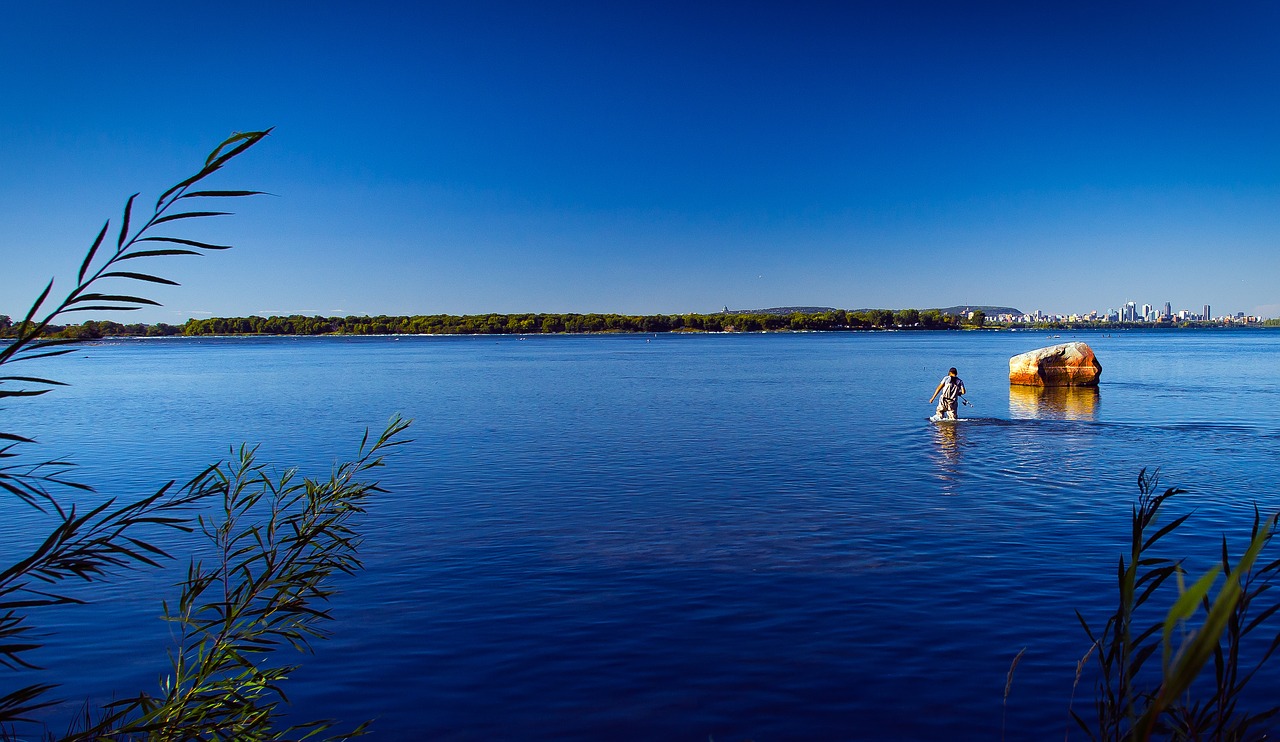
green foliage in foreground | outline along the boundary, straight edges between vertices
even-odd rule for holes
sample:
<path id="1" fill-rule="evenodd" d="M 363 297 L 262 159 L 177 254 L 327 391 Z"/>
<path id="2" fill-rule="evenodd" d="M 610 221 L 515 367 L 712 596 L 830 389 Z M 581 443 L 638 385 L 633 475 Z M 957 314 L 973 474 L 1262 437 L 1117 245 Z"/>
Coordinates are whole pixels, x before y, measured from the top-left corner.
<path id="1" fill-rule="evenodd" d="M 291 738 L 327 730 L 336 722 L 326 720 L 278 729 L 285 696 L 281 686 L 298 667 L 273 659 L 271 652 L 286 646 L 306 653 L 312 639 L 325 637 L 322 624 L 331 618 L 324 605 L 335 592 L 330 579 L 337 573 L 353 574 L 362 567 L 356 552 L 361 539 L 352 523 L 370 496 L 383 490 L 375 483 L 359 479 L 382 464 L 385 452 L 408 441 L 397 438 L 409 425 L 397 417 L 371 445 L 367 433 L 355 461 L 339 464 L 327 480 L 298 479 L 291 469 L 275 479 L 256 459 L 254 449 L 242 448 L 237 461 L 209 469 L 190 485 L 191 492 L 217 500 L 216 509 L 198 517 L 199 531 L 211 547 L 212 559 L 191 561 L 176 604 L 164 606 L 164 618 L 177 626 L 177 645 L 158 695 L 145 694 L 115 703 L 83 733 L 82 737 L 143 738 L 155 740 Z M 345 736 L 363 733 L 364 724 Z"/>
<path id="2" fill-rule="evenodd" d="M 212 465 L 180 489 L 169 482 L 147 497 L 122 503 L 70 478 L 72 461 L 30 459 L 31 436 L 0 431 L 0 490 L 50 520 L 48 534 L 14 563 L 0 570 L 0 738 L 19 738 L 19 727 L 40 727 L 37 713 L 53 705 L 50 683 L 23 683 L 23 674 L 35 669 L 40 642 L 34 621 L 43 607 L 89 602 L 63 586 L 69 580 L 101 584 L 129 570 L 158 566 L 172 556 L 154 544 L 155 528 L 202 535 L 206 559 L 192 557 L 175 603 L 164 605 L 164 615 L 176 628 L 170 671 L 156 694 L 134 693 L 97 711 L 88 710 L 64 740 L 281 739 L 314 736 L 334 723 L 319 720 L 279 729 L 284 683 L 296 667 L 275 657 L 276 649 L 311 650 L 310 640 L 323 636 L 333 576 L 361 568 L 355 551 L 361 540 L 352 523 L 379 485 L 361 479 L 382 465 L 385 452 L 405 442 L 400 436 L 409 424 L 395 416 L 381 435 L 370 442 L 367 430 L 355 460 L 337 465 L 328 480 L 299 479 L 291 469 L 276 477 L 255 460 L 254 449 L 242 448 L 236 463 Z M 104 226 L 85 255 L 72 290 L 51 309 L 44 309 L 54 287 L 51 280 L 20 323 L 0 316 L 0 324 L 14 340 L 0 349 L 0 366 L 66 354 L 75 335 L 56 336 L 56 320 L 75 311 L 132 311 L 157 302 L 113 287 L 175 282 L 134 267 L 155 259 L 195 255 L 228 247 L 155 232 L 163 226 L 228 214 L 188 206 L 206 199 L 231 199 L 258 194 L 254 191 L 194 190 L 195 186 L 266 136 L 268 131 L 234 135 L 214 149 L 200 170 L 161 194 L 150 217 L 138 227 L 132 218 L 136 194 L 127 200 L 113 247 L 107 243 L 110 221 Z M 63 383 L 43 376 L 0 375 L 0 399 L 20 400 L 45 394 Z M 21 537 L 0 527 L 0 538 L 21 544 Z"/>
<path id="3" fill-rule="evenodd" d="M 1073 719 L 1095 740 L 1198 739 L 1262 739 L 1280 706 L 1252 710 L 1241 705 L 1243 693 L 1250 680 L 1264 667 L 1280 644 L 1280 634 L 1269 621 L 1280 609 L 1280 602 L 1264 600 L 1280 575 L 1280 560 L 1259 563 L 1260 554 L 1272 539 L 1279 515 L 1262 520 L 1256 511 L 1247 548 L 1233 565 L 1224 536 L 1219 564 L 1187 586 L 1183 562 L 1156 553 L 1160 543 L 1190 517 L 1185 514 L 1157 528 L 1161 506 L 1183 490 L 1158 491 L 1158 476 L 1141 472 L 1138 479 L 1140 495 L 1133 511 L 1129 558 L 1120 557 L 1117 570 L 1118 606 L 1097 632 L 1082 615 L 1078 618 L 1093 644 L 1080 666 L 1092 656 L 1097 664 L 1094 714 L 1089 720 L 1072 710 Z M 1153 611 L 1152 600 L 1169 583 L 1177 585 L 1177 595 L 1167 609 Z M 1212 662 L 1212 677 L 1204 670 Z"/>

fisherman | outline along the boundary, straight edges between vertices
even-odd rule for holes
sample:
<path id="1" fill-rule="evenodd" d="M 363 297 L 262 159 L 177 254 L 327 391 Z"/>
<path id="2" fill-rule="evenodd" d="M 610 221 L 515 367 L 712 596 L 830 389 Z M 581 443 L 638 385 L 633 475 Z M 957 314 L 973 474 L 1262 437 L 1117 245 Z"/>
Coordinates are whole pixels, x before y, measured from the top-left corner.
<path id="1" fill-rule="evenodd" d="M 936 409 L 938 419 L 945 419 L 949 416 L 953 420 L 958 419 L 957 411 L 960 398 L 966 391 L 963 381 L 958 377 L 956 367 L 951 367 L 947 376 L 940 381 L 929 401 L 931 404 L 941 393 L 941 398 Z"/>

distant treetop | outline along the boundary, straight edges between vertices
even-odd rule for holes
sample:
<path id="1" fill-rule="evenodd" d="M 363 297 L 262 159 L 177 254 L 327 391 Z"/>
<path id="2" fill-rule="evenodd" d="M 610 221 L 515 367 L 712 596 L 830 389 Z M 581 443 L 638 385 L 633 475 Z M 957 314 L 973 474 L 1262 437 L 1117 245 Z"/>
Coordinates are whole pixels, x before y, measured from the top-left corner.
<path id="1" fill-rule="evenodd" d="M 803 314 L 817 314 L 837 311 L 836 308 L 830 307 L 796 306 L 790 307 L 777 307 L 761 309 L 735 310 L 726 309 L 721 313 L 725 314 L 744 315 L 790 315 L 798 313 Z"/>

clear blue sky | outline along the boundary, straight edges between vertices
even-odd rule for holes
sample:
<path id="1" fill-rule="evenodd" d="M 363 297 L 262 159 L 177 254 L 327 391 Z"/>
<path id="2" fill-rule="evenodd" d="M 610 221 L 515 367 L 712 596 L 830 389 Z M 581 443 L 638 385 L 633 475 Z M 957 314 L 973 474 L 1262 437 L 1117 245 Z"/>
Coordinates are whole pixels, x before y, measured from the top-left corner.
<path id="1" fill-rule="evenodd" d="M 66 287 L 90 238 L 134 190 L 151 197 L 195 168 L 212 145 L 234 131 L 276 126 L 274 135 L 224 173 L 218 185 L 270 191 L 202 234 L 238 246 L 228 253 L 152 266 L 185 286 L 152 292 L 166 307 L 137 314 L 137 320 L 177 322 L 210 314 L 404 314 L 532 311 L 662 313 L 791 305 L 905 308 L 987 303 L 1058 312 L 1112 308 L 1125 301 L 1280 316 L 1280 6 L 1273 2 L 603 3 L 51 2 L 6 3 L 0 38 L 0 313 L 20 314 L 50 276 Z"/>

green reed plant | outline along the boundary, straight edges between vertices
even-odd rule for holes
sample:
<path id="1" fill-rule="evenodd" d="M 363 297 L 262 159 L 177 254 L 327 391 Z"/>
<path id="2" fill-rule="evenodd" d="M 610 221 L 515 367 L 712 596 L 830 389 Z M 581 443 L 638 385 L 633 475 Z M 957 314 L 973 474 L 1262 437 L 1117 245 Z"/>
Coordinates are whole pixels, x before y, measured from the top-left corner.
<path id="1" fill-rule="evenodd" d="M 1280 645 L 1280 633 L 1275 633 L 1253 663 L 1242 667 L 1245 646 L 1256 631 L 1275 631 L 1267 622 L 1280 608 L 1277 602 L 1255 613 L 1255 603 L 1264 600 L 1280 568 L 1280 560 L 1258 565 L 1258 558 L 1271 539 L 1278 517 L 1263 519 L 1256 509 L 1248 547 L 1233 566 L 1224 536 L 1221 548 L 1221 562 L 1187 586 L 1184 563 L 1155 553 L 1161 541 L 1187 521 L 1189 513 L 1156 528 L 1161 508 L 1169 498 L 1184 493 L 1175 487 L 1159 492 L 1158 473 L 1144 470 L 1138 476 L 1139 497 L 1132 510 L 1129 558 L 1120 557 L 1117 570 L 1118 606 L 1096 634 L 1082 615 L 1076 613 L 1092 644 L 1088 654 L 1095 656 L 1098 671 L 1092 724 L 1071 709 L 1071 716 L 1088 735 L 1097 740 L 1145 740 L 1156 736 L 1173 739 L 1253 739 L 1280 707 L 1251 711 L 1240 706 L 1245 687 Z M 1168 610 L 1152 618 L 1151 600 L 1172 579 L 1178 593 Z M 1200 677 L 1211 659 L 1213 663 L 1212 693 L 1204 694 L 1211 681 Z M 1159 670 L 1147 665 L 1160 652 Z M 1224 578 L 1214 594 L 1219 576 Z"/>
<path id="2" fill-rule="evenodd" d="M 325 605 L 334 592 L 331 579 L 336 573 L 352 574 L 362 568 L 356 552 L 361 539 L 352 522 L 371 495 L 385 490 L 359 478 L 381 465 L 386 451 L 407 441 L 397 438 L 410 424 L 397 417 L 372 444 L 366 433 L 356 460 L 338 465 L 327 480 L 298 479 L 293 469 L 276 478 L 256 460 L 255 449 L 242 447 L 237 461 L 208 470 L 193 486 L 218 498 L 221 506 L 198 517 L 199 529 L 213 556 L 190 561 L 177 604 L 164 606 L 164 619 L 177 626 L 177 646 L 171 654 L 171 672 L 162 682 L 159 695 L 144 694 L 110 705 L 109 712 L 83 732 L 83 739 L 143 737 L 154 740 L 216 739 L 277 739 L 315 735 L 333 726 L 333 721 L 316 721 L 277 730 L 286 696 L 281 686 L 298 667 L 273 660 L 271 652 L 283 646 L 310 652 L 312 639 L 325 637 L 323 623 L 331 618 Z M 363 725 L 343 737 L 364 732 Z"/>
<path id="3" fill-rule="evenodd" d="M 233 464 L 213 464 L 180 488 L 171 480 L 152 494 L 131 501 L 100 497 L 90 485 L 72 479 L 73 461 L 33 457 L 31 436 L 0 430 L 0 489 L 49 519 L 48 533 L 24 556 L 0 570 L 0 666 L 18 685 L 0 695 L 0 737 L 15 737 L 17 723 L 38 723 L 35 713 L 53 704 L 51 683 L 22 683 L 23 672 L 37 669 L 33 655 L 41 646 L 33 617 L 42 607 L 86 603 L 62 585 L 71 580 L 97 584 L 130 569 L 155 566 L 172 557 L 149 536 L 156 527 L 203 536 L 218 557 L 210 561 L 192 560 L 175 606 L 164 605 L 164 617 L 179 627 L 169 675 L 156 695 L 140 694 L 86 715 L 66 739 L 283 739 L 302 733 L 305 737 L 331 727 L 331 722 L 311 722 L 276 731 L 284 695 L 280 685 L 296 667 L 272 659 L 271 652 L 283 646 L 309 651 L 311 638 L 322 637 L 334 575 L 360 570 L 356 549 L 360 540 L 353 522 L 369 496 L 382 491 L 376 482 L 361 481 L 402 438 L 409 423 L 396 416 L 372 443 L 367 432 L 355 460 L 337 465 L 327 481 L 299 479 L 291 469 L 274 479 L 247 446 Z M 127 199 L 112 247 L 104 248 L 112 225 L 108 220 L 88 249 L 70 291 L 54 305 L 50 280 L 21 321 L 11 328 L 12 342 L 0 348 L 0 366 L 64 355 L 75 340 L 46 336 L 56 320 L 79 311 L 131 311 L 159 303 L 118 287 L 177 283 L 144 268 L 153 262 L 179 256 L 195 256 L 229 247 L 159 232 L 191 221 L 229 215 L 198 204 L 261 195 L 259 191 L 203 189 L 202 182 L 267 136 L 269 130 L 236 134 L 219 144 L 195 173 L 165 190 L 141 225 L 133 218 L 137 193 Z M 64 383 L 43 376 L 1 375 L 0 397 L 13 401 L 45 394 Z M 221 508 L 199 512 L 220 499 Z"/>
<path id="4" fill-rule="evenodd" d="M 187 511 L 203 498 L 203 492 L 191 487 L 175 489 L 171 481 L 152 495 L 118 506 L 115 497 L 90 507 L 79 507 L 68 495 L 92 493 L 92 488 L 69 477 L 75 463 L 64 459 L 31 460 L 26 449 L 34 444 L 32 437 L 0 430 L 0 488 L 53 520 L 49 533 L 31 553 L 0 571 L 0 665 L 10 670 L 32 669 L 28 655 L 42 645 L 33 638 L 30 610 L 54 605 L 84 602 L 56 586 L 71 578 L 92 582 L 106 578 L 112 570 L 155 565 L 168 554 L 137 535 L 147 525 L 189 530 Z M 157 200 L 151 215 L 140 225 L 133 220 L 136 193 L 127 199 L 112 249 L 102 250 L 112 223 L 108 219 L 84 255 L 74 286 L 61 300 L 49 307 L 54 281 L 48 282 L 14 332 L 14 339 L 0 350 L 0 367 L 70 353 L 70 339 L 45 337 L 45 330 L 60 317 L 86 311 L 131 311 L 157 302 L 112 287 L 176 282 L 132 267 L 163 258 L 227 249 L 223 246 L 157 233 L 165 225 L 228 214 L 186 206 L 210 199 L 229 199 L 259 194 L 254 191 L 197 190 L 193 188 L 269 134 L 265 131 L 233 135 L 215 148 L 198 171 L 166 190 Z M 0 695 L 0 724 L 26 720 L 29 713 L 47 705 L 48 684 L 29 684 Z M 7 374 L 0 376 L 0 399 L 17 400 L 46 394 L 63 382 L 43 377 Z"/>

